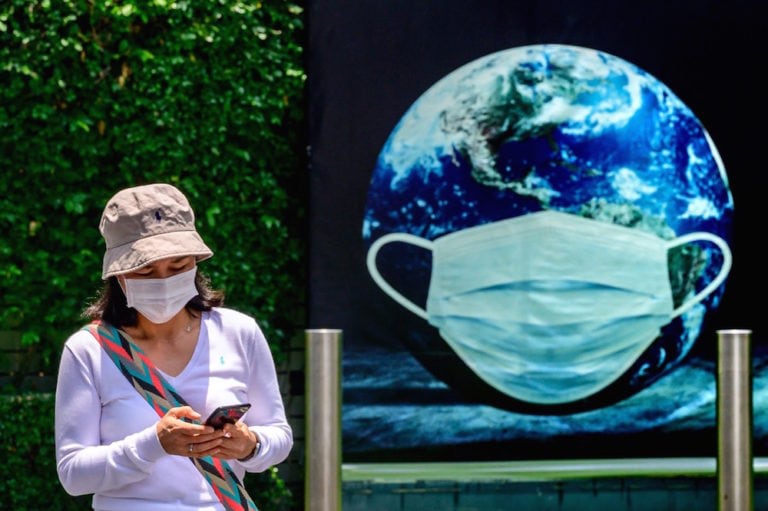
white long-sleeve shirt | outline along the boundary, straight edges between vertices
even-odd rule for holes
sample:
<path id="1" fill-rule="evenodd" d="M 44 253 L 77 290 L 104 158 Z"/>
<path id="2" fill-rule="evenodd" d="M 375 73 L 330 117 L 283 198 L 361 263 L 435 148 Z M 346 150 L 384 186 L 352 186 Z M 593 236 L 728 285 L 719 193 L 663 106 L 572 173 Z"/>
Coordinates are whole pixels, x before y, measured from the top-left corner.
<path id="1" fill-rule="evenodd" d="M 82 330 L 70 335 L 63 349 L 58 376 L 55 407 L 55 439 L 58 476 L 65 490 L 72 495 L 94 494 L 93 509 L 108 511 L 151 511 L 224 510 L 210 485 L 187 457 L 166 454 L 159 441 L 155 427 L 160 417 L 141 395 L 134 389 L 90 332 Z M 205 418 L 218 406 L 247 402 L 253 404 L 242 420 L 259 436 L 261 447 L 257 455 L 245 462 L 227 460 L 233 470 L 241 480 L 246 472 L 260 472 L 285 460 L 293 445 L 292 430 L 287 422 L 272 356 L 266 340 L 254 319 L 231 309 L 216 308 L 202 314 L 200 333 L 193 356 L 182 372 L 174 377 L 162 374 L 190 406 Z"/>

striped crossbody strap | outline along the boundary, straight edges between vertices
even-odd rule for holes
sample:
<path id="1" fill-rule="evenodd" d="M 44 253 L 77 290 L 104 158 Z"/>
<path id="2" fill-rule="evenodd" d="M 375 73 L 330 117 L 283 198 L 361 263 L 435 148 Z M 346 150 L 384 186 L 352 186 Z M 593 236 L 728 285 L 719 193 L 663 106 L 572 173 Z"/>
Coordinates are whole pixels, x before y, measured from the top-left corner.
<path id="1" fill-rule="evenodd" d="M 164 378 L 139 347 L 130 341 L 128 336 L 114 327 L 104 322 L 96 321 L 82 328 L 91 332 L 128 381 L 162 418 L 170 408 L 187 405 L 183 399 Z M 208 456 L 197 458 L 189 458 L 209 483 L 227 511 L 259 511 L 245 489 L 242 483 L 225 460 Z"/>

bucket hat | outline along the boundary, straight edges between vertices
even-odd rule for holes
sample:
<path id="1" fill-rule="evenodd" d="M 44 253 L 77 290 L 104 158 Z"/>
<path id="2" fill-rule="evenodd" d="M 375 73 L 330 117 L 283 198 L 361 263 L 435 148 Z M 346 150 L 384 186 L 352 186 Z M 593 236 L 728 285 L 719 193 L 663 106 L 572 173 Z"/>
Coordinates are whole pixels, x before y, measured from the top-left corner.
<path id="1" fill-rule="evenodd" d="M 196 256 L 198 262 L 209 258 L 214 254 L 196 231 L 194 213 L 188 201 L 181 191 L 169 184 L 157 183 L 124 189 L 115 194 L 107 203 L 102 215 L 99 229 L 106 242 L 106 249 L 103 260 L 102 279 L 134 271 L 150 263 L 165 258 L 191 255 Z"/>

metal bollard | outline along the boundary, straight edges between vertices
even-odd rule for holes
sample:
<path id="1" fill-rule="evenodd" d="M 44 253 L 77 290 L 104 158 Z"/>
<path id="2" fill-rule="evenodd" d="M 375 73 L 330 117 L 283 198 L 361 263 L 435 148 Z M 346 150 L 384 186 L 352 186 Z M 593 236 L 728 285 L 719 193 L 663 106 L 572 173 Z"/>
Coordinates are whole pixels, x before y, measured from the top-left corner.
<path id="1" fill-rule="evenodd" d="M 717 471 L 718 477 L 718 511 L 753 511 L 753 479 L 752 428 L 753 411 L 752 406 L 752 367 L 750 337 L 751 330 L 718 330 L 717 413 L 718 443 Z"/>
<path id="2" fill-rule="evenodd" d="M 306 463 L 305 486 L 305 511 L 341 511 L 341 347 L 342 331 L 335 329 L 310 329 L 305 331 L 306 343 Z"/>

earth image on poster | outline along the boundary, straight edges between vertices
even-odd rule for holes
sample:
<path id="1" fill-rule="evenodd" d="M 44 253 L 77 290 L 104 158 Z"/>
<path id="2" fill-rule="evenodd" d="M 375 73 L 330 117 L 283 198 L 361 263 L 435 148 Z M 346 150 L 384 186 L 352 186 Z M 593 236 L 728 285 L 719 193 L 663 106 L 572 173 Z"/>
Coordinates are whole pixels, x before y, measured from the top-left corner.
<path id="1" fill-rule="evenodd" d="M 583 47 L 549 44 L 518 47 L 484 56 L 449 73 L 421 95 L 402 116 L 379 153 L 368 192 L 361 235 L 368 252 L 368 271 L 380 290 L 399 305 L 415 326 L 399 339 L 429 372 L 469 399 L 521 413 L 563 414 L 606 406 L 641 391 L 683 362 L 700 335 L 708 314 L 719 305 L 729 270 L 733 203 L 725 169 L 712 139 L 692 111 L 664 84 L 635 65 L 607 53 Z M 439 301 L 439 288 L 453 269 L 462 268 L 456 296 Z M 437 305 L 467 299 L 462 293 L 473 297 L 437 319 Z M 633 283 L 602 282 L 600 276 L 618 273 Z M 515 268 L 517 282 L 496 280 L 506 268 Z M 607 349 L 640 330 L 626 346 Z M 540 255 L 552 253 L 568 255 L 551 262 Z M 535 304 L 510 296 L 522 297 L 543 296 Z M 570 324 L 582 314 L 590 317 L 577 327 Z M 539 253 L 524 247 L 549 247 Z M 633 304 L 655 303 L 646 310 Z M 555 281 L 539 280 L 545 273 Z"/>

